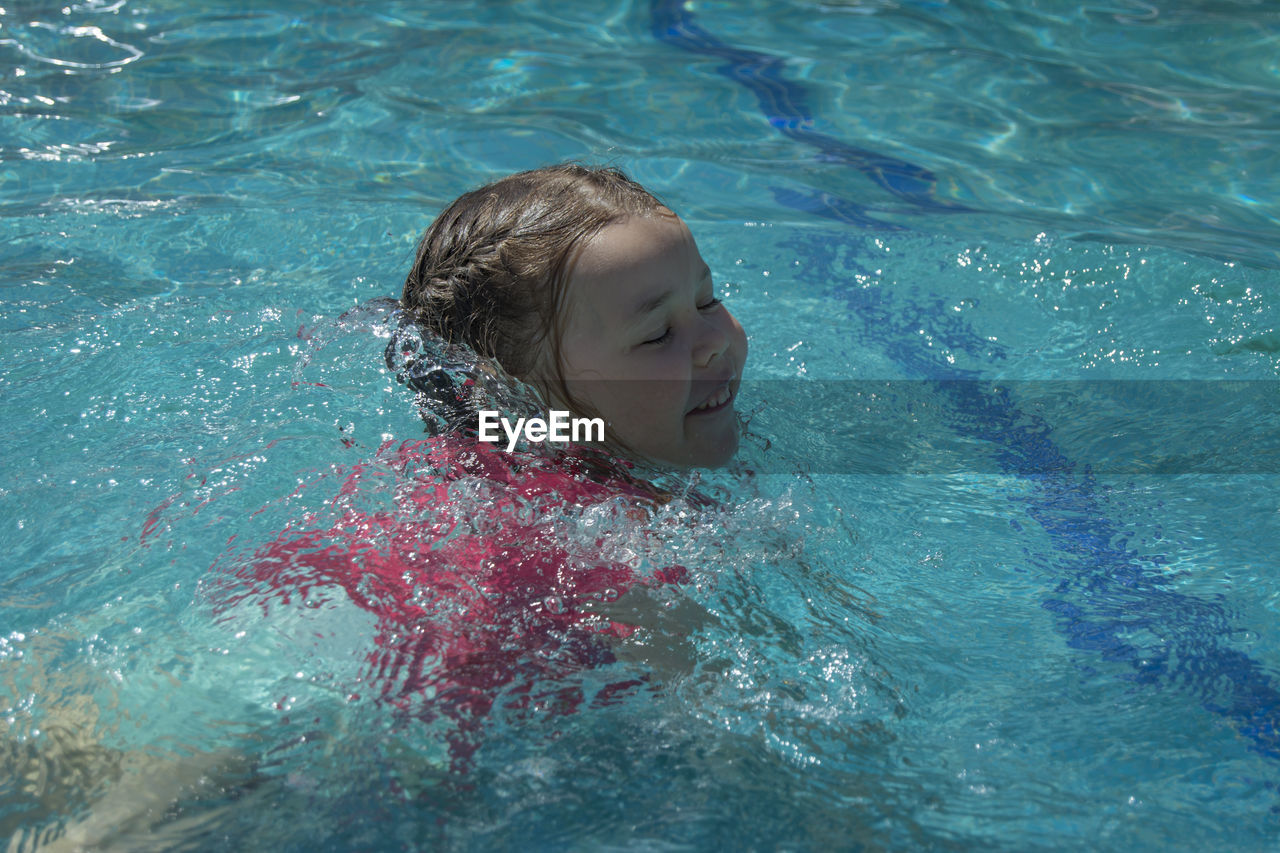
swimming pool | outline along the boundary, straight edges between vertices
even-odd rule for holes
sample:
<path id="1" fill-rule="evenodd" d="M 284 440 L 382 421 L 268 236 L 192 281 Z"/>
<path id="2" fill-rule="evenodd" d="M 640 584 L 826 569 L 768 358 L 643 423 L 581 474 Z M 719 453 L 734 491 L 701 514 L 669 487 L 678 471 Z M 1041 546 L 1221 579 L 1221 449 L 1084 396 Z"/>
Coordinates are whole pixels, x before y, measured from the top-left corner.
<path id="1" fill-rule="evenodd" d="M 656 3 L 346 4 L 30 4 L 0 14 L 3 259 L 3 560 L 0 569 L 0 707 L 7 722 L 0 827 L 20 849 L 99 802 L 91 832 L 117 844 L 225 848 L 945 848 L 1260 849 L 1274 845 L 1280 754 L 1277 403 L 1277 13 L 1248 2 L 896 2 Z M 690 582 L 656 602 L 642 660 L 549 676 L 485 716 L 470 767 L 448 768 L 448 726 L 376 699 L 364 668 L 374 633 L 366 614 L 334 594 L 268 612 L 220 610 L 215 590 L 286 529 L 335 515 L 343 483 L 366 471 L 351 501 L 394 512 L 407 477 L 378 448 L 423 435 L 412 401 L 381 362 L 390 318 L 374 299 L 398 293 L 416 238 L 442 203 L 495 174 L 573 157 L 619 164 L 681 211 L 752 340 L 743 407 L 753 412 L 740 466 L 698 483 L 726 505 L 709 514 L 677 501 L 647 530 L 609 515 L 552 519 L 566 540 L 603 535 L 620 558 L 689 567 Z M 130 814 L 147 790 L 163 820 Z"/>

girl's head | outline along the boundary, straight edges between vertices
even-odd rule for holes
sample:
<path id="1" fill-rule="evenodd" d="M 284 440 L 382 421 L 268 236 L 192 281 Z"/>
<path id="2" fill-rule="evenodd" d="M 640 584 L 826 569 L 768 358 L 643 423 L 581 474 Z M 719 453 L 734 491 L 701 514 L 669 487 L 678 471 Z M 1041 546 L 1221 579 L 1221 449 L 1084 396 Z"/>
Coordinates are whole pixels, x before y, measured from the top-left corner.
<path id="1" fill-rule="evenodd" d="M 538 389 L 550 408 L 565 408 L 577 415 L 604 418 L 611 439 L 625 451 L 644 458 L 685 467 L 723 465 L 737 448 L 738 428 L 733 406 L 747 350 L 743 329 L 714 296 L 710 274 L 684 222 L 648 192 L 617 170 L 563 165 L 513 175 L 461 196 L 439 216 L 423 236 L 401 300 L 421 327 L 497 361 L 505 371 Z"/>

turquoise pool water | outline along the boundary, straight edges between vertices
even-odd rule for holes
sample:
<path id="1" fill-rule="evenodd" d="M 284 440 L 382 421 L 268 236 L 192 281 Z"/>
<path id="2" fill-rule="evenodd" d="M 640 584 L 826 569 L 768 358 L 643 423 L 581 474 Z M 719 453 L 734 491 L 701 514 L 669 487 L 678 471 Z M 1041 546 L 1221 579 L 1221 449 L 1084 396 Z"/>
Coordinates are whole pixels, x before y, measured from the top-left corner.
<path id="1" fill-rule="evenodd" d="M 100 846 L 323 849 L 1268 849 L 1280 828 L 1280 596 L 1276 370 L 1280 366 L 1279 13 L 1255 2 L 510 3 L 190 4 L 119 2 L 4 5 L 0 16 L 1 444 L 0 538 L 0 830 L 17 850 L 87 838 Z M 714 512 L 678 500 L 648 523 L 608 514 L 548 516 L 548 530 L 570 543 L 604 539 L 618 560 L 689 567 L 689 583 L 655 594 L 629 658 L 508 691 L 481 722 L 468 767 L 449 767 L 449 724 L 377 699 L 366 663 L 378 636 L 368 614 L 334 591 L 270 610 L 222 608 L 217 591 L 282 531 L 333 518 L 353 471 L 370 472 L 342 500 L 399 514 L 411 478 L 378 448 L 423 436 L 411 398 L 382 364 L 390 317 L 375 299 L 398 293 L 418 236 L 444 202 L 496 174 L 571 158 L 619 164 L 683 214 L 752 343 L 742 408 L 753 413 L 740 465 L 697 484 L 725 500 Z M 457 495 L 458 514 L 483 506 L 483 495 Z M 565 713 L 565 691 L 588 700 Z"/>

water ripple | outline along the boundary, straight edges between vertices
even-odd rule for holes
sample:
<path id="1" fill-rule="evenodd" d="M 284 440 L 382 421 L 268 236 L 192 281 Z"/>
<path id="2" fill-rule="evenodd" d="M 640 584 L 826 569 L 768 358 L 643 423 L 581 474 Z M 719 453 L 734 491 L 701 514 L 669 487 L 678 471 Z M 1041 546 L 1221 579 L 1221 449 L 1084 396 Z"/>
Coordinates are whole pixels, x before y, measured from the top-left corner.
<path id="1" fill-rule="evenodd" d="M 97 71 L 119 69 L 142 58 L 145 52 L 133 45 L 114 39 L 97 26 L 74 26 L 34 21 L 24 26 L 9 27 L 7 32 L 14 33 L 14 37 L 0 39 L 0 47 L 11 47 L 29 60 L 71 71 Z"/>

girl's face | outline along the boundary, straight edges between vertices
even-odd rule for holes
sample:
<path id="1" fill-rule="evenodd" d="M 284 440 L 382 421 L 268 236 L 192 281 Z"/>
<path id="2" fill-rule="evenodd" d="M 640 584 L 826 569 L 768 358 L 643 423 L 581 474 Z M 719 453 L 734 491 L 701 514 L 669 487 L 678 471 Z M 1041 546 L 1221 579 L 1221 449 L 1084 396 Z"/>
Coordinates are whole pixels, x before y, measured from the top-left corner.
<path id="1" fill-rule="evenodd" d="M 604 419 L 614 435 L 630 449 L 650 459 L 684 467 L 715 467 L 727 463 L 738 447 L 739 430 L 734 408 L 747 351 L 746 333 L 715 296 L 711 275 L 683 221 L 665 208 L 656 214 L 632 217 L 603 229 L 579 249 L 569 269 L 566 324 L 561 345 L 562 373 L 572 395 Z"/>

